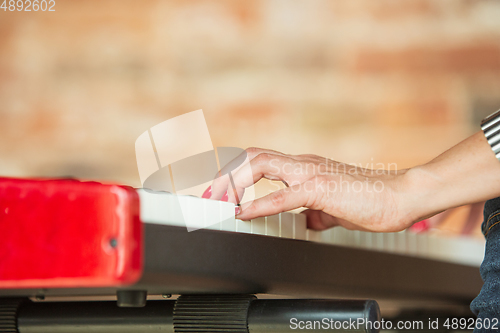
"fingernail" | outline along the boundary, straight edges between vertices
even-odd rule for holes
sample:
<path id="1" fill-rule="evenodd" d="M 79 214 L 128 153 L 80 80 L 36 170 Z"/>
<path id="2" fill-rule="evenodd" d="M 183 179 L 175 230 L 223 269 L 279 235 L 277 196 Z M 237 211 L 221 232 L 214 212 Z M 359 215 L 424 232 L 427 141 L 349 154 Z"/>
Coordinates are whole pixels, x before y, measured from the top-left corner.
<path id="1" fill-rule="evenodd" d="M 228 193 L 227 190 L 223 196 L 222 195 L 221 201 L 227 202 L 228 200 Z"/>
<path id="2" fill-rule="evenodd" d="M 235 207 L 235 215 L 237 215 L 241 213 L 241 208 L 239 205 Z"/>
<path id="3" fill-rule="evenodd" d="M 211 197 L 212 191 L 211 186 L 209 186 L 205 191 L 202 196 L 202 198 L 203 198 L 207 199 Z"/>

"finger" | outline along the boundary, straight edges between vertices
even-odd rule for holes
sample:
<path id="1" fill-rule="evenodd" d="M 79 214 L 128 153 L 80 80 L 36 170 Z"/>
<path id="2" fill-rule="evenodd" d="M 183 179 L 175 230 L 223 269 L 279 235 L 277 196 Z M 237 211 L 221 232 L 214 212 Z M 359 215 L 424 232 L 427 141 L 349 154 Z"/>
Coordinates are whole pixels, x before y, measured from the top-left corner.
<path id="1" fill-rule="evenodd" d="M 237 218 L 245 220 L 249 220 L 254 218 L 272 215 L 298 208 L 307 206 L 309 195 L 302 187 L 302 184 L 298 184 L 288 188 L 282 189 L 249 203 L 243 204 L 241 208 L 241 213 L 237 215 Z"/>
<path id="2" fill-rule="evenodd" d="M 244 195 L 245 191 L 245 189 L 241 187 L 236 187 L 234 183 L 234 180 L 232 176 L 229 176 L 230 179 L 228 191 L 226 192 L 228 195 L 228 199 L 227 201 L 235 204 L 239 204 L 241 201 Z"/>
<path id="3" fill-rule="evenodd" d="M 212 184 L 212 190 L 211 199 L 221 200 L 220 199 L 226 192 L 229 196 L 229 201 L 235 203 L 238 201 L 234 201 L 236 186 L 235 188 L 233 176 L 234 172 L 229 170 L 224 172 L 220 177 L 216 178 Z M 248 160 L 243 163 L 243 166 L 239 166 L 236 170 L 248 169 L 249 162 Z M 243 195 L 241 190 L 239 194 Z M 242 198 L 239 195 L 238 198 Z"/>
<path id="4" fill-rule="evenodd" d="M 311 178 L 307 171 L 307 165 L 293 158 L 293 156 L 283 155 L 272 155 L 264 153 L 258 155 L 253 159 L 244 167 L 234 174 L 233 179 L 236 190 L 236 193 L 240 194 L 241 190 L 252 185 L 261 179 L 264 178 L 271 180 L 280 180 L 288 187 L 305 181 Z"/>
<path id="5" fill-rule="evenodd" d="M 280 156 L 288 156 L 287 154 L 277 151 L 269 149 L 266 149 L 254 147 L 249 147 L 251 148 L 247 148 L 245 151 L 250 160 L 254 158 L 258 155 L 263 153 L 268 154 Z"/>
<path id="6" fill-rule="evenodd" d="M 226 164 L 219 170 L 215 176 L 211 186 L 211 199 L 220 200 L 225 194 L 230 186 L 230 180 L 229 176 L 231 172 L 240 168 L 244 164 L 248 163 L 248 155 L 246 151 L 244 151 L 235 158 Z"/>
<path id="7" fill-rule="evenodd" d="M 220 171 L 217 174 L 217 176 L 222 174 L 235 173 L 242 167 L 249 162 L 258 156 L 262 154 L 277 156 L 285 156 L 287 155 L 273 150 L 258 148 L 248 148 L 240 154 L 235 158 L 222 167 Z"/>
<path id="8" fill-rule="evenodd" d="M 286 183 L 279 173 L 283 164 L 292 162 L 292 159 L 286 156 L 272 155 L 265 153 L 258 155 L 246 165 L 238 170 L 233 176 L 230 185 L 235 186 L 229 190 L 229 202 L 238 203 L 240 202 L 246 188 L 253 185 L 261 179 L 264 178 L 271 180 L 280 180 Z"/>
<path id="9" fill-rule="evenodd" d="M 218 177 L 213 180 L 211 187 L 211 192 L 210 199 L 219 200 L 222 198 L 229 187 L 229 182 L 230 182 L 228 173 Z"/>
<path id="10" fill-rule="evenodd" d="M 225 165 L 217 174 L 212 185 L 212 192 L 211 199 L 215 199 L 219 200 L 223 196 L 225 192 L 229 190 L 232 192 L 235 192 L 229 187 L 231 186 L 230 181 L 228 174 L 236 174 L 240 170 L 247 167 L 250 162 L 257 156 L 261 154 L 267 154 L 277 156 L 284 156 L 285 154 L 276 151 L 258 148 L 248 148 L 237 157 L 230 162 Z"/>
<path id="11" fill-rule="evenodd" d="M 229 178 L 215 186 L 218 186 L 213 197 L 217 197 L 220 192 L 227 191 L 229 194 L 229 201 L 236 204 L 240 202 L 245 191 L 244 189 L 254 184 L 262 178 L 264 177 L 273 180 L 278 180 L 281 178 L 267 174 L 269 167 L 273 161 L 279 164 L 286 160 L 290 160 L 291 159 L 282 154 L 280 155 L 276 155 L 272 153 L 263 153 L 256 155 L 251 155 L 255 157 L 248 161 L 236 170 L 231 172 Z M 280 167 L 274 166 L 275 173 L 280 170 Z M 223 186 L 227 186 L 224 189 Z"/>

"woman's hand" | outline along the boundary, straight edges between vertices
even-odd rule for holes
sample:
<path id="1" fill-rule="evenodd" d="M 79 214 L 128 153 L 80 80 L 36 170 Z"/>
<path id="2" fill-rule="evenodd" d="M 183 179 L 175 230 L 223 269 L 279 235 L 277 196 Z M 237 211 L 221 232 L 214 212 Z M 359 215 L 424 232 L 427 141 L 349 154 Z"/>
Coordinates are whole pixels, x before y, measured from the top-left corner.
<path id="1" fill-rule="evenodd" d="M 240 167 L 231 172 L 233 179 L 229 178 L 227 171 L 213 182 L 211 199 L 221 199 L 226 192 L 231 202 L 238 203 L 246 187 L 250 186 L 262 178 L 284 181 L 288 187 L 251 202 L 243 204 L 237 217 L 246 220 L 258 217 L 271 215 L 301 207 L 310 208 L 305 213 L 308 217 L 308 227 L 315 229 L 323 229 L 338 225 L 351 229 L 387 232 L 404 230 L 414 223 L 450 208 L 476 203 L 500 196 L 500 164 L 488 143 L 483 133 L 479 131 L 426 164 L 405 170 L 372 170 L 360 168 L 313 155 L 289 155 L 274 151 L 255 148 L 246 149 L 246 162 Z"/>
<path id="2" fill-rule="evenodd" d="M 226 192 L 231 202 L 237 203 L 242 196 L 245 188 L 252 185 L 262 178 L 282 181 L 289 186 L 247 204 L 243 204 L 237 218 L 248 220 L 258 217 L 271 215 L 301 207 L 310 208 L 304 212 L 308 217 L 308 227 L 320 230 L 339 225 L 349 229 L 377 231 L 398 231 L 406 229 L 414 220 L 408 213 L 403 192 L 405 171 L 365 169 L 338 162 L 314 155 L 289 155 L 274 151 L 255 148 L 248 148 L 247 153 L 246 165 L 233 173 L 234 190 L 228 175 L 217 178 L 212 185 L 212 199 L 220 199 Z M 252 170 L 250 178 L 248 170 Z"/>

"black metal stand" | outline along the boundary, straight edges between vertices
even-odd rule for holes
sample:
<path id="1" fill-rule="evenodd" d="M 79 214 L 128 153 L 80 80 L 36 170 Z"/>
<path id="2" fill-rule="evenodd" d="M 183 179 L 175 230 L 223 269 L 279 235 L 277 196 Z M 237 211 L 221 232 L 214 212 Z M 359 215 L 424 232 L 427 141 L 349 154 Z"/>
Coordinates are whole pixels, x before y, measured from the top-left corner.
<path id="1" fill-rule="evenodd" d="M 374 322 L 380 319 L 378 304 L 371 300 L 258 300 L 252 295 L 205 295 L 201 296 L 182 296 L 174 301 L 148 301 L 144 307 L 118 307 L 116 302 L 107 301 L 97 302 L 33 302 L 27 299 L 0 299 L 0 308 L 9 309 L 3 313 L 3 321 L 0 321 L 0 332 L 39 333 L 137 333 L 160 332 L 179 333 L 219 332 L 248 333 L 279 333 L 296 331 L 309 325 L 308 332 L 324 332 L 326 325 L 338 325 L 335 331 L 364 332 L 378 332 L 373 329 L 367 329 L 363 322 L 370 321 Z"/>

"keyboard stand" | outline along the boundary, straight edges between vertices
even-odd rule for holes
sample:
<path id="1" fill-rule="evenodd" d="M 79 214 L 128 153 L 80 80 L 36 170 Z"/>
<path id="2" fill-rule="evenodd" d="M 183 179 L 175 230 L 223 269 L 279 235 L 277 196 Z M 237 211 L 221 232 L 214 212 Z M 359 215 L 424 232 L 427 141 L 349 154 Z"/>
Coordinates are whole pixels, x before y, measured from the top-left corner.
<path id="1" fill-rule="evenodd" d="M 119 290 L 142 290 L 151 295 L 172 294 L 269 294 L 316 298 L 327 298 L 338 297 L 434 302 L 445 301 L 467 306 L 480 290 L 482 281 L 477 267 L 401 255 L 297 240 L 285 239 L 257 235 L 208 230 L 189 232 L 184 228 L 145 223 L 145 267 L 141 278 L 136 284 Z M 41 294 L 45 296 L 112 295 L 117 293 L 117 288 L 59 288 L 42 290 L 30 289 L 0 289 L 0 296 L 23 296 L 34 297 Z"/>

